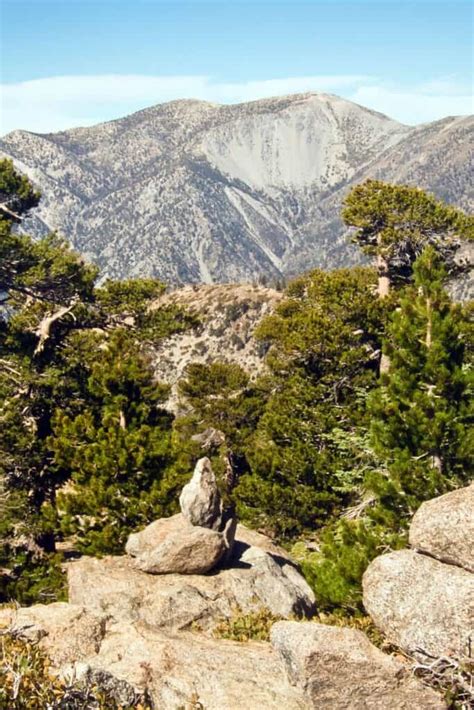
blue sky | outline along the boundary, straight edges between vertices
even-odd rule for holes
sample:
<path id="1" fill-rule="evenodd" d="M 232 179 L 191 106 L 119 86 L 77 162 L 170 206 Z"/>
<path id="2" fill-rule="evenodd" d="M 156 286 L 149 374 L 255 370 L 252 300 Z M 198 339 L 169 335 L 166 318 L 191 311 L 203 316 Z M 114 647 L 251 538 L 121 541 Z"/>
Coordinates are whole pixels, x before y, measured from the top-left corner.
<path id="1" fill-rule="evenodd" d="M 453 0 L 378 0 L 343 2 L 260 0 L 165 2 L 158 0 L 1 0 L 2 15 L 2 116 L 1 133 L 17 128 L 45 132 L 112 119 L 153 104 L 177 98 L 196 98 L 225 103 L 251 100 L 267 96 L 312 90 L 338 94 L 412 124 L 450 115 L 472 113 L 473 50 L 472 3 Z"/>

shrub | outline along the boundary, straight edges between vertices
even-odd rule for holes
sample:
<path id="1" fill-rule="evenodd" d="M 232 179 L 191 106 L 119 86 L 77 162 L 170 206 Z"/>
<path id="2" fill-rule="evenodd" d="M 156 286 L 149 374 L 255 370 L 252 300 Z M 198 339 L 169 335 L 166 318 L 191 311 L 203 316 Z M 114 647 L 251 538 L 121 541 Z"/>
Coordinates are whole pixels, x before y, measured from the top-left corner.
<path id="1" fill-rule="evenodd" d="M 262 608 L 257 611 L 245 614 L 240 609 L 236 609 L 231 618 L 224 620 L 218 624 L 214 631 L 215 638 L 227 639 L 242 642 L 246 642 L 252 640 L 265 641 L 269 641 L 270 630 L 273 624 L 283 618 L 272 614 L 267 608 Z"/>
<path id="2" fill-rule="evenodd" d="M 36 644 L 30 643 L 10 635 L 6 634 L 0 637 L 0 708 L 11 710 L 127 710 L 116 702 L 114 698 L 90 682 L 77 682 L 69 683 L 53 674 L 49 660 Z M 138 710 L 151 710 L 151 705 L 138 701 L 128 708 Z"/>

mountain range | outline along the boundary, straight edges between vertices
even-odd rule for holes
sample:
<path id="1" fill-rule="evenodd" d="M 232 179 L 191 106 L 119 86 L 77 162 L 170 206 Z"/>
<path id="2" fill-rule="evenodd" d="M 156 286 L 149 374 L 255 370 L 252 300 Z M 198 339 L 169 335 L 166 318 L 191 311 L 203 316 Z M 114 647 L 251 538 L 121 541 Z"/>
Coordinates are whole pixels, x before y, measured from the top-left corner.
<path id="1" fill-rule="evenodd" d="M 20 130 L 7 134 L 0 142 L 0 152 L 31 178 L 43 193 L 41 203 L 23 225 L 24 230 L 37 235 L 56 229 L 79 251 L 99 265 L 104 276 L 117 277 L 150 275 L 174 284 L 263 280 L 273 280 L 318 266 L 328 268 L 356 263 L 360 257 L 339 217 L 342 201 L 351 186 L 368 178 L 417 185 L 470 212 L 474 207 L 472 148 L 474 117 L 452 117 L 414 127 L 403 125 L 385 116 L 333 95 L 309 93 L 232 105 L 220 105 L 194 100 L 181 100 L 155 106 L 118 120 L 57 133 L 38 134 Z"/>

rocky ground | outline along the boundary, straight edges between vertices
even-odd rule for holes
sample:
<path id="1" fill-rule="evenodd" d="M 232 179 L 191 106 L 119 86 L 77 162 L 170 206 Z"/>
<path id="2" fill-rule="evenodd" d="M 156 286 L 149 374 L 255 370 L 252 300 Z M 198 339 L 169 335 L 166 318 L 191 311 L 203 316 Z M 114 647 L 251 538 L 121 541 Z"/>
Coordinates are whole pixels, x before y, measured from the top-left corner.
<path id="1" fill-rule="evenodd" d="M 441 693 L 426 684 L 448 668 L 456 670 L 469 656 L 474 616 L 474 561 L 472 543 L 474 531 L 474 484 L 424 504 L 414 518 L 410 533 L 411 549 L 382 555 L 370 565 L 364 577 L 364 605 L 378 627 L 401 652 L 390 656 L 374 646 L 363 633 L 354 629 L 328 626 L 310 620 L 316 611 L 313 593 L 288 555 L 265 537 L 240 526 L 223 508 L 209 461 L 202 458 L 180 498 L 181 514 L 157 521 L 128 539 L 126 557 L 84 558 L 68 563 L 69 602 L 0 611 L 0 625 L 5 633 L 37 642 L 51 660 L 53 671 L 72 682 L 94 681 L 125 706 L 144 701 L 160 709 L 199 708 L 209 710 L 304 710 L 440 709 L 449 707 Z M 245 643 L 216 638 L 216 626 L 236 613 L 249 613 L 264 609 L 277 620 L 270 630 L 270 642 L 249 641 Z M 461 678 L 469 695 L 468 673 L 464 671 Z"/>

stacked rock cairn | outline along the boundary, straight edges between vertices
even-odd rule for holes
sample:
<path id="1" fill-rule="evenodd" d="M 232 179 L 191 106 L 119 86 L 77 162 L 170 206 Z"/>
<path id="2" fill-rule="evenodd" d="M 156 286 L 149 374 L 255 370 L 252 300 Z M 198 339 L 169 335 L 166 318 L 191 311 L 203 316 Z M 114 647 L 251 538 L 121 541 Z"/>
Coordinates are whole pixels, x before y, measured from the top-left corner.
<path id="1" fill-rule="evenodd" d="M 190 481 L 183 489 L 179 498 L 181 513 L 170 517 L 157 520 L 138 533 L 130 535 L 126 547 L 126 552 L 134 558 L 138 569 L 153 574 L 203 574 L 223 564 L 231 555 L 237 523 L 233 507 L 224 507 L 210 460 L 204 456 L 197 463 Z"/>

